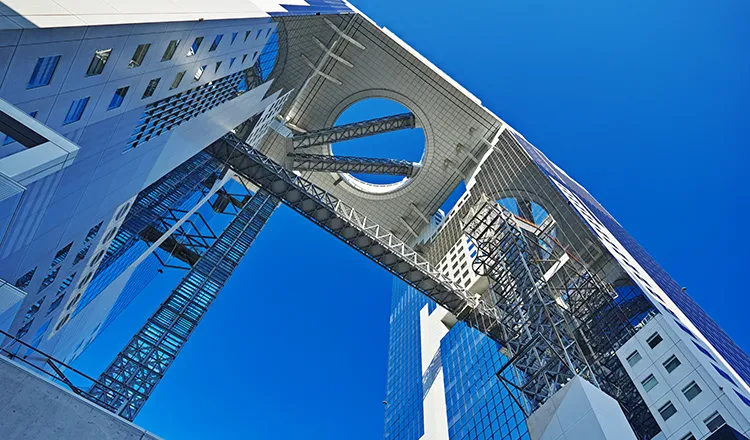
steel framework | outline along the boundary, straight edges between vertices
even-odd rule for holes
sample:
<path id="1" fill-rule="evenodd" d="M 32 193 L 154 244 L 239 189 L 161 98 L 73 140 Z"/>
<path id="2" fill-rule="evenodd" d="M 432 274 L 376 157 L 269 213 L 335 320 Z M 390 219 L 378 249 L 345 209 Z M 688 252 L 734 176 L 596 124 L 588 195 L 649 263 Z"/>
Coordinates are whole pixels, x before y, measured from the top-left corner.
<path id="1" fill-rule="evenodd" d="M 416 124 L 415 116 L 411 113 L 405 113 L 396 115 L 362 121 L 354 123 L 317 130 L 293 136 L 292 138 L 295 149 L 302 149 L 360 138 L 383 133 L 406 129 L 414 128 Z"/>
<path id="2" fill-rule="evenodd" d="M 345 173 L 360 173 L 404 176 L 409 177 L 413 177 L 420 168 L 418 164 L 403 160 L 370 158 L 345 156 L 337 156 L 297 153 L 293 153 L 288 156 L 293 159 L 293 166 L 295 170 L 302 171 L 336 172 Z"/>
<path id="3" fill-rule="evenodd" d="M 511 359 L 497 374 L 503 383 L 522 392 L 525 401 L 518 403 L 528 415 L 570 379 L 574 375 L 583 376 L 619 401 L 637 431 L 642 434 L 658 432 L 658 427 L 615 354 L 615 350 L 635 333 L 637 323 L 632 323 L 628 316 L 637 316 L 650 307 L 638 296 L 620 301 L 614 288 L 589 271 L 582 261 L 565 249 L 555 238 L 555 222 L 550 215 L 538 226 L 521 217 L 515 216 L 497 203 L 484 197 L 470 212 L 464 228 L 478 249 L 473 265 L 476 272 L 488 277 L 491 286 L 485 298 L 495 305 L 503 323 L 505 346 Z M 511 367 L 515 370 L 515 381 L 509 381 L 504 371 Z"/>
<path id="4" fill-rule="evenodd" d="M 86 397 L 130 421 L 134 419 L 145 403 L 240 262 L 278 204 L 277 198 L 265 191 L 259 190 L 243 207 L 223 232 L 205 252 L 147 322 L 134 336 L 99 378 L 99 382 L 90 389 Z"/>
<path id="5" fill-rule="evenodd" d="M 427 260 L 391 233 L 327 192 L 268 158 L 233 135 L 229 133 L 206 150 L 232 168 L 236 173 L 269 192 L 290 207 L 433 300 L 471 326 L 502 343 L 499 316 L 494 308 L 477 296 L 466 291 L 432 266 Z"/>

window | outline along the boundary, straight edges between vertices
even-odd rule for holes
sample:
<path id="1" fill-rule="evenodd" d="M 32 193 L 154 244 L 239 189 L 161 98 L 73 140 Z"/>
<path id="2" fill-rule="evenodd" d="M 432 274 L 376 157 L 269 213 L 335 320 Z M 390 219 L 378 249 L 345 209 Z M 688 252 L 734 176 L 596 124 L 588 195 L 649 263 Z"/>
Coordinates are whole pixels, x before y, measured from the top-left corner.
<path id="1" fill-rule="evenodd" d="M 272 32 L 272 28 L 268 28 L 266 34 L 266 38 L 268 38 L 268 37 L 271 33 Z"/>
<path id="2" fill-rule="evenodd" d="M 262 32 L 262 29 L 259 29 L 257 32 L 255 39 L 257 40 L 260 36 Z"/>
<path id="3" fill-rule="evenodd" d="M 223 34 L 220 34 L 216 36 L 212 44 L 209 49 L 209 52 L 215 51 L 220 43 L 223 37 Z"/>
<path id="4" fill-rule="evenodd" d="M 257 59 L 258 55 L 258 51 L 255 51 L 253 55 L 252 61 L 254 62 Z"/>
<path id="5" fill-rule="evenodd" d="M 75 101 L 72 103 L 64 119 L 63 126 L 80 120 L 85 109 L 88 103 L 90 98 L 86 97 Z"/>
<path id="6" fill-rule="evenodd" d="M 656 379 L 652 373 L 648 377 L 641 382 L 646 392 L 648 392 L 655 387 L 658 383 L 657 379 Z"/>
<path id="7" fill-rule="evenodd" d="M 626 358 L 626 359 L 628 363 L 631 367 L 637 364 L 642 358 L 638 351 L 637 350 L 633 352 Z"/>
<path id="8" fill-rule="evenodd" d="M 691 433 L 693 432 L 689 432 L 679 440 L 696 440 L 696 437 Z"/>
<path id="9" fill-rule="evenodd" d="M 177 74 L 170 87 L 170 90 L 176 89 L 180 84 L 183 78 L 186 73 L 186 71 L 182 71 Z"/>
<path id="10" fill-rule="evenodd" d="M 710 416 L 703 421 L 711 433 L 717 430 L 726 423 L 722 416 L 717 412 L 715 412 Z"/>
<path id="11" fill-rule="evenodd" d="M 244 64 L 248 55 L 246 54 L 244 54 L 242 58 L 241 64 Z"/>
<path id="12" fill-rule="evenodd" d="M 231 36 L 230 45 L 232 45 L 233 44 L 235 40 L 238 35 L 238 32 L 233 32 Z"/>
<path id="13" fill-rule="evenodd" d="M 136 49 L 131 60 L 128 65 L 129 68 L 133 68 L 141 66 L 151 44 L 140 44 Z"/>
<path id="14" fill-rule="evenodd" d="M 249 30 L 245 32 L 244 41 L 246 42 L 249 37 L 250 36 L 252 31 L 250 30 Z"/>
<path id="15" fill-rule="evenodd" d="M 199 81 L 202 76 L 207 66 L 208 65 L 203 65 L 197 69 L 194 75 L 193 81 Z"/>
<path id="16" fill-rule="evenodd" d="M 94 55 L 87 70 L 86 77 L 98 75 L 102 73 L 105 65 L 112 51 L 111 47 L 110 49 L 97 50 Z"/>
<path id="17" fill-rule="evenodd" d="M 220 61 L 216 63 L 215 68 L 215 73 L 217 73 L 222 63 L 221 61 Z"/>
<path id="18" fill-rule="evenodd" d="M 89 272 L 78 285 L 77 288 L 80 290 L 82 290 L 87 284 L 90 280 L 93 274 L 93 272 Z"/>
<path id="19" fill-rule="evenodd" d="M 730 375 L 715 365 L 711 364 L 714 368 L 721 376 L 732 384 L 736 386 L 737 386 L 736 382 L 733 380 Z"/>
<path id="20" fill-rule="evenodd" d="M 70 242 L 69 244 L 57 252 L 54 259 L 53 258 L 52 266 L 55 266 L 61 263 L 67 256 L 71 248 L 72 248 L 73 242 Z"/>
<path id="21" fill-rule="evenodd" d="M 694 398 L 701 393 L 701 389 L 694 380 L 692 382 L 682 389 L 683 394 L 684 394 L 688 401 L 690 401 Z"/>
<path id="22" fill-rule="evenodd" d="M 194 41 L 189 50 L 187 55 L 188 57 L 192 56 L 196 54 L 204 38 L 205 37 L 197 37 Z"/>
<path id="23" fill-rule="evenodd" d="M 38 59 L 26 89 L 30 89 L 45 86 L 50 84 L 52 77 L 62 56 L 58 55 L 56 56 L 46 57 L 42 57 Z"/>
<path id="24" fill-rule="evenodd" d="M 229 69 L 231 69 L 233 65 L 236 60 L 236 57 L 232 57 L 230 60 Z"/>
<path id="25" fill-rule="evenodd" d="M 111 110 L 117 108 L 121 106 L 128 91 L 129 86 L 125 86 L 116 90 L 109 105 L 107 110 Z"/>
<path id="26" fill-rule="evenodd" d="M 15 283 L 15 287 L 22 289 L 27 288 L 30 283 L 37 268 L 35 266 L 35 268 L 31 270 L 19 278 Z"/>
<path id="27" fill-rule="evenodd" d="M 160 78 L 156 78 L 151 80 L 150 80 L 143 94 L 142 99 L 152 97 L 160 81 Z"/>
<path id="28" fill-rule="evenodd" d="M 678 358 L 674 355 L 673 355 L 667 359 L 663 364 L 664 367 L 668 373 L 670 373 L 674 371 L 681 363 Z"/>
<path id="29" fill-rule="evenodd" d="M 657 333 L 653 333 L 647 340 L 648 345 L 653 349 L 654 348 L 663 340 L 661 336 Z"/>
<path id="30" fill-rule="evenodd" d="M 162 62 L 171 60 L 173 57 L 181 41 L 182 40 L 179 39 L 175 40 L 171 40 L 166 49 L 163 55 L 161 60 Z"/>
<path id="31" fill-rule="evenodd" d="M 56 331 L 60 329 L 68 320 L 70 317 L 70 315 L 66 315 L 58 324 L 56 327 Z"/>
<path id="32" fill-rule="evenodd" d="M 665 421 L 672 417 L 677 411 L 671 401 L 669 401 L 658 410 L 660 414 Z"/>

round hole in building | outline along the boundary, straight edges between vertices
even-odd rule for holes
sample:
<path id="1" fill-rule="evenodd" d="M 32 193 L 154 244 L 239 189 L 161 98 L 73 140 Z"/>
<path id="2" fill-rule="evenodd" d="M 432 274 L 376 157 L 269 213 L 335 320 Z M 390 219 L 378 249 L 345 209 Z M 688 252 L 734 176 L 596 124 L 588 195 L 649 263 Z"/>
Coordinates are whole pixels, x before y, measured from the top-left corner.
<path id="1" fill-rule="evenodd" d="M 426 138 L 422 127 L 415 126 L 335 143 L 331 145 L 331 154 L 338 157 L 345 157 L 376 159 L 384 159 L 398 162 L 398 166 L 380 168 L 376 167 L 371 168 L 372 172 L 361 172 L 341 173 L 342 178 L 353 186 L 363 191 L 377 193 L 386 193 L 400 188 L 416 177 L 424 159 Z M 337 126 L 392 116 L 411 114 L 413 112 L 400 103 L 386 98 L 368 98 L 357 102 L 346 108 L 339 116 L 335 125 Z M 414 125 L 419 125 L 416 120 Z"/>

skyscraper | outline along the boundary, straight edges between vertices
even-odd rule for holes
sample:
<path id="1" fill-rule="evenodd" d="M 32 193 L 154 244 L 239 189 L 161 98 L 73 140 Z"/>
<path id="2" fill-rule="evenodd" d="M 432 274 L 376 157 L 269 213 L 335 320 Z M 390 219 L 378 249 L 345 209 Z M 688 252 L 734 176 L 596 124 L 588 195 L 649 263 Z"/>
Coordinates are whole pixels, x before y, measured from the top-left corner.
<path id="1" fill-rule="evenodd" d="M 183 263 L 186 275 L 93 385 L 74 392 L 127 420 L 135 418 L 279 203 L 285 204 L 394 275 L 385 438 L 463 439 L 580 438 L 593 426 L 634 438 L 704 438 L 725 424 L 747 433 L 750 417 L 750 360 L 586 191 L 479 100 L 407 44 L 342 0 L 228 1 L 217 12 L 210 4 L 189 7 L 158 0 L 148 2 L 99 3 L 101 14 L 74 5 L 56 14 L 21 2 L 3 10 L 0 53 L 6 53 L 0 93 L 0 127 L 5 134 L 0 153 L 0 277 L 11 298 L 24 298 L 9 330 L 11 345 L 48 353 L 35 361 L 59 374 L 54 355 L 66 362 L 75 357 L 160 269 Z M 425 153 L 419 161 L 335 155 L 330 144 L 415 127 L 425 132 Z M 373 97 L 402 103 L 408 112 L 337 125 L 346 108 Z M 562 427 L 557 409 L 565 408 L 574 387 L 590 397 L 576 422 Z M 467 190 L 446 217 L 439 208 L 462 182 Z M 222 231 L 212 231 L 210 213 L 232 211 L 232 219 Z M 382 184 L 359 179 L 362 174 L 399 176 L 395 182 Z M 592 422 L 595 398 L 610 412 Z"/>

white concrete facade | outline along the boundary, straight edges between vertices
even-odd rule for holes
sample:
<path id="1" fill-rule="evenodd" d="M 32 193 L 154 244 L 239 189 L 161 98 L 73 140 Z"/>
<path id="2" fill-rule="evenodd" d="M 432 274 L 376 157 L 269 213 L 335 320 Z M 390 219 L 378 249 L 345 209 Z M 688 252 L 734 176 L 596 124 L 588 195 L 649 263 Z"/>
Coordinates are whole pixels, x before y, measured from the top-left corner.
<path id="1" fill-rule="evenodd" d="M 671 316 L 659 314 L 646 323 L 630 340 L 617 350 L 618 356 L 662 430 L 663 439 L 672 440 L 689 439 L 691 434 L 696 439 L 704 439 L 724 423 L 715 422 L 714 429 L 710 429 L 709 424 L 718 415 L 729 425 L 746 436 L 750 434 L 750 399 L 743 401 L 741 396 L 746 396 L 725 370 L 720 374 L 721 364 L 700 350 L 706 350 L 699 340 L 670 324 Z"/>

